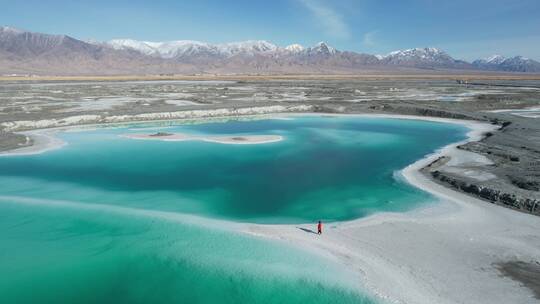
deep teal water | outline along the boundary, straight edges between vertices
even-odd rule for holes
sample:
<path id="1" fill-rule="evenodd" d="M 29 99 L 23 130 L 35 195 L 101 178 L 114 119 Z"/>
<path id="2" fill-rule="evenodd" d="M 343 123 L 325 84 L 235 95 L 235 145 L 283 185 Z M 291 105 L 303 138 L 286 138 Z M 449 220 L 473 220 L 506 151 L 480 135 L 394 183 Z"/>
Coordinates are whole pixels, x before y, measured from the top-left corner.
<path id="1" fill-rule="evenodd" d="M 421 121 L 348 117 L 320 117 L 310 116 L 284 120 L 274 119 L 220 122 L 183 125 L 167 124 L 164 131 L 203 134 L 277 134 L 285 137 L 281 142 L 257 145 L 226 145 L 213 143 L 142 141 L 118 136 L 127 133 L 156 132 L 158 125 L 134 125 L 58 134 L 69 144 L 63 148 L 37 155 L 0 158 L 0 294 L 11 303 L 275 303 L 372 303 L 347 278 L 346 272 L 325 261 L 283 245 L 188 221 L 178 214 L 192 214 L 203 217 L 246 222 L 281 223 L 307 223 L 320 219 L 330 221 L 354 219 L 379 211 L 405 211 L 428 202 L 429 195 L 405 184 L 395 177 L 395 172 L 440 147 L 465 138 L 465 128 L 454 125 Z"/>

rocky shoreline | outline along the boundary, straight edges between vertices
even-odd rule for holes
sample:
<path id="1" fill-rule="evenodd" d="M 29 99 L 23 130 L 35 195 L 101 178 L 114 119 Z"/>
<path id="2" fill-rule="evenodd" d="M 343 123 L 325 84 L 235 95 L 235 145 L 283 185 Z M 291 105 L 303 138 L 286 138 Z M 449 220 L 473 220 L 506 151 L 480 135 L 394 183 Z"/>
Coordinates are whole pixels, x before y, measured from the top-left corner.
<path id="1" fill-rule="evenodd" d="M 540 216 L 540 200 L 532 198 L 518 196 L 514 194 L 497 190 L 487 187 L 477 185 L 473 183 L 468 183 L 460 179 L 451 177 L 436 170 L 429 173 L 434 179 L 455 189 L 490 202 L 496 204 L 501 205 L 518 210 Z"/>
<path id="2" fill-rule="evenodd" d="M 519 133 L 530 132 L 530 135 L 539 134 L 540 128 L 529 123 L 525 125 L 520 119 L 507 118 L 503 121 L 496 118 L 490 121 L 500 126 L 496 131 L 487 133 L 482 140 L 465 144 L 457 148 L 482 155 L 491 160 L 493 164 L 483 166 L 482 170 L 494 176 L 494 178 L 480 181 L 470 178 L 434 169 L 426 170 L 435 180 L 455 189 L 489 202 L 536 215 L 540 215 L 540 158 L 539 142 L 527 136 L 521 137 Z"/>

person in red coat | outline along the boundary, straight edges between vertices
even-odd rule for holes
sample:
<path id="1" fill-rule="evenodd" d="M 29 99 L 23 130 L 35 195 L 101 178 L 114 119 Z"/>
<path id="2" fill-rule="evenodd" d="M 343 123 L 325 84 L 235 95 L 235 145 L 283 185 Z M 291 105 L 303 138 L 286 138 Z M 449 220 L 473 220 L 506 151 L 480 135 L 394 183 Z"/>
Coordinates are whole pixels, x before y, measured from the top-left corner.
<path id="1" fill-rule="evenodd" d="M 322 222 L 320 221 L 318 221 L 317 230 L 319 235 L 323 234 L 322 233 Z"/>

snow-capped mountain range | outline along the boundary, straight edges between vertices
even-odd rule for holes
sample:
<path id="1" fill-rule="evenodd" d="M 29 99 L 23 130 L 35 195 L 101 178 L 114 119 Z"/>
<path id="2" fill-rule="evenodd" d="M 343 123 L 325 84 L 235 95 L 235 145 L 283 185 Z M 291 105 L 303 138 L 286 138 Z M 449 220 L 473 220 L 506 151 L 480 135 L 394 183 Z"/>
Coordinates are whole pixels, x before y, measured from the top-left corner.
<path id="1" fill-rule="evenodd" d="M 156 42 L 140 41 L 129 39 L 114 39 L 101 44 L 109 46 L 117 50 L 134 50 L 149 56 L 155 56 L 163 58 L 179 58 L 187 56 L 193 56 L 201 54 L 210 54 L 223 57 L 228 57 L 241 54 L 250 56 L 261 55 L 269 55 L 276 56 L 320 54 L 334 55 L 339 51 L 323 42 L 320 42 L 316 45 L 312 47 L 305 47 L 299 44 L 293 44 L 285 47 L 281 47 L 264 40 L 250 40 L 246 41 L 220 44 L 211 44 L 203 42 L 188 40 L 184 40 L 161 42 Z M 453 59 L 443 51 L 435 48 L 414 48 L 416 49 L 401 50 L 389 53 L 388 55 L 374 55 L 379 60 L 397 64 L 415 61 L 435 62 L 440 61 L 453 62 Z"/>
<path id="2" fill-rule="evenodd" d="M 281 47 L 264 40 L 250 40 L 241 42 L 237 42 L 218 44 L 212 44 L 203 42 L 188 40 L 184 40 L 161 42 L 156 42 L 140 41 L 129 39 L 115 39 L 102 43 L 117 50 L 134 50 L 149 56 L 155 56 L 167 59 L 174 58 L 180 58 L 190 56 L 196 56 L 201 54 L 208 55 L 213 55 L 221 57 L 229 57 L 237 55 L 242 55 L 253 56 L 260 55 L 283 56 L 305 53 L 320 53 L 335 54 L 336 50 L 322 42 L 313 47 L 306 48 L 299 44 L 293 44 L 285 47 Z"/>
<path id="3" fill-rule="evenodd" d="M 185 40 L 162 42 L 155 42 L 139 41 L 128 39 L 116 39 L 103 43 L 117 50 L 124 50 L 129 49 L 138 51 L 146 55 L 159 57 L 167 59 L 204 54 L 209 54 L 219 56 L 230 56 L 239 53 L 250 55 L 261 53 L 273 52 L 277 50 L 276 46 L 265 41 L 248 41 L 235 43 L 217 44 L 215 45 L 204 42 Z"/>
<path id="4" fill-rule="evenodd" d="M 503 56 L 499 55 L 493 55 L 493 56 L 483 59 L 476 60 L 472 62 L 472 65 L 480 69 L 490 70 L 497 71 L 499 70 L 515 72 L 540 72 L 540 63 L 534 60 L 520 56 L 518 56 L 507 58 Z"/>
<path id="5" fill-rule="evenodd" d="M 445 52 L 439 49 L 435 48 L 413 48 L 415 49 L 400 50 L 392 52 L 385 56 L 380 56 L 381 60 L 389 63 L 398 64 L 406 64 L 418 62 L 436 62 L 440 63 L 449 64 L 455 63 L 456 60 L 454 59 Z"/>
<path id="6" fill-rule="evenodd" d="M 64 35 L 53 35 L 30 32 L 9 27 L 0 27 L 0 74 L 123 74 L 134 73 L 185 74 L 204 73 L 225 74 L 329 73 L 358 73 L 384 71 L 414 72 L 447 70 L 473 71 L 477 70 L 494 71 L 540 73 L 540 62 L 518 56 L 510 58 L 496 55 L 486 59 L 476 60 L 471 63 L 453 58 L 442 50 L 435 48 L 417 48 L 397 51 L 384 55 L 374 55 L 338 50 L 323 42 L 310 47 L 294 44 L 282 47 L 263 40 L 255 40 L 218 44 L 187 40 L 159 42 L 140 41 L 129 39 L 117 39 L 105 42 L 83 41 Z"/>

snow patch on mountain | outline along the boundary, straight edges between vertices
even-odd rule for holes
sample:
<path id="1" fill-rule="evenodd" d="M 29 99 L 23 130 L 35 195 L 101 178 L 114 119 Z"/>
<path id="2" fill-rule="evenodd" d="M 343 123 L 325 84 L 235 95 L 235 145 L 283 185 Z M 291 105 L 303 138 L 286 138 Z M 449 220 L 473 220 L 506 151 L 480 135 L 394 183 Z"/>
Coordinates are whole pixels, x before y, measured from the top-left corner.
<path id="1" fill-rule="evenodd" d="M 288 46 L 284 49 L 292 53 L 300 53 L 304 51 L 305 49 L 302 45 L 298 44 L 292 44 Z"/>
<path id="2" fill-rule="evenodd" d="M 334 48 L 328 45 L 327 43 L 323 42 L 319 42 L 313 47 L 307 48 L 306 51 L 309 54 L 316 54 L 329 55 L 333 55 L 337 53 L 338 51 Z"/>
<path id="3" fill-rule="evenodd" d="M 4 33 L 21 34 L 25 32 L 26 31 L 17 28 L 5 26 L 1 26 L 3 27 L 0 27 L 0 33 Z"/>
<path id="4" fill-rule="evenodd" d="M 281 50 L 278 46 L 263 40 L 248 40 L 250 41 L 237 42 L 221 44 L 218 44 L 217 47 L 221 53 L 229 55 L 241 54 L 254 55 L 258 53 L 270 53 L 275 52 Z"/>
<path id="5" fill-rule="evenodd" d="M 503 56 L 499 55 L 493 55 L 485 59 L 487 63 L 494 64 L 499 64 L 505 61 L 507 58 Z"/>
<path id="6" fill-rule="evenodd" d="M 276 51 L 280 48 L 273 44 L 263 40 L 252 40 L 248 41 L 219 44 L 211 44 L 199 41 L 185 40 L 158 42 L 140 41 L 128 39 L 117 39 L 106 42 L 106 44 L 116 49 L 130 49 L 138 51 L 146 55 L 158 56 L 164 58 L 171 58 L 203 54 L 208 55 L 213 55 L 232 56 L 238 54 L 254 55 L 258 53 L 267 53 Z"/>
<path id="7" fill-rule="evenodd" d="M 435 61 L 441 58 L 445 58 L 446 59 L 450 57 L 447 53 L 439 49 L 435 48 L 414 48 L 412 49 L 400 50 L 392 52 L 383 57 L 388 58 L 411 59 L 418 59 Z"/>
<path id="8" fill-rule="evenodd" d="M 517 72 L 540 72 L 540 63 L 536 61 L 521 56 L 517 56 L 508 58 L 500 55 L 494 55 L 484 59 L 475 60 L 472 64 L 474 66 L 481 69 L 502 71 Z"/>
<path id="9" fill-rule="evenodd" d="M 176 58 L 185 56 L 210 55 L 225 57 L 231 57 L 239 54 L 251 56 L 260 55 L 288 55 L 315 54 L 334 55 L 339 51 L 322 41 L 313 47 L 305 48 L 299 44 L 292 44 L 286 47 L 281 47 L 264 40 L 252 40 L 219 44 L 212 44 L 198 41 L 184 40 L 161 42 L 140 41 L 129 39 L 115 39 L 107 42 L 105 44 L 117 50 L 134 50 L 146 55 L 164 58 Z"/>

